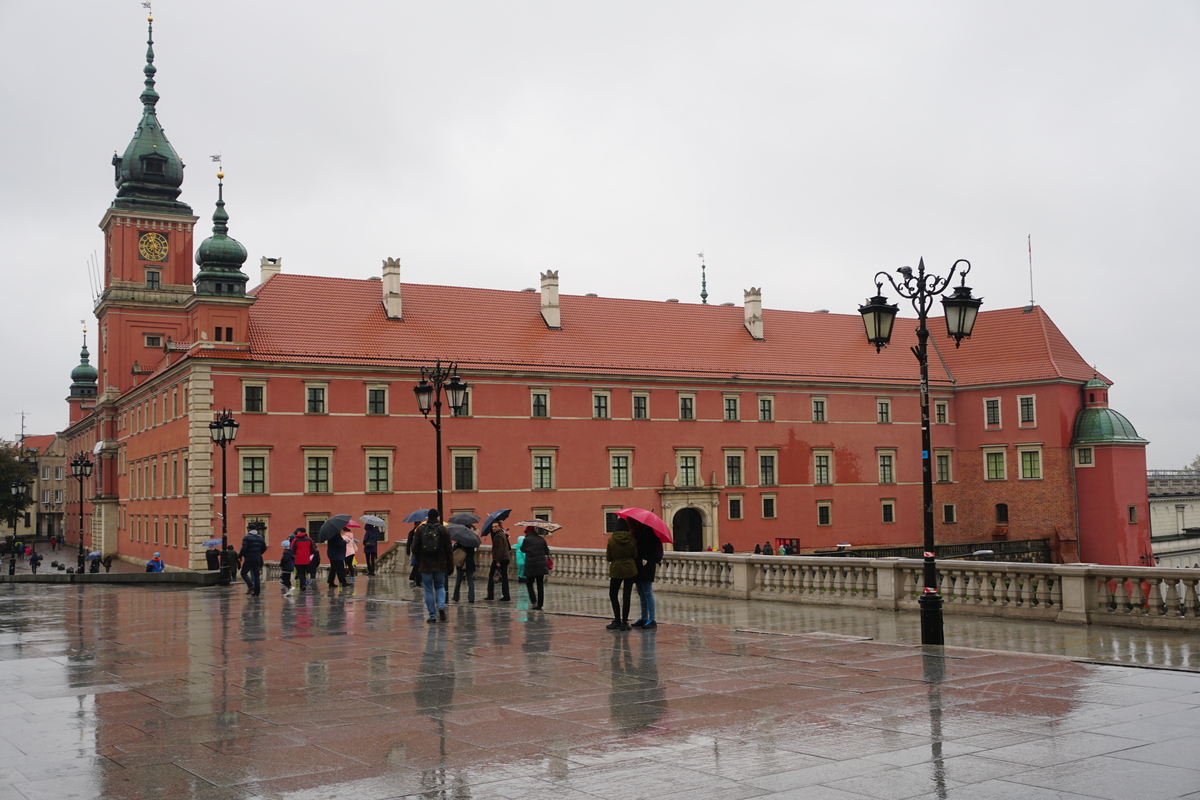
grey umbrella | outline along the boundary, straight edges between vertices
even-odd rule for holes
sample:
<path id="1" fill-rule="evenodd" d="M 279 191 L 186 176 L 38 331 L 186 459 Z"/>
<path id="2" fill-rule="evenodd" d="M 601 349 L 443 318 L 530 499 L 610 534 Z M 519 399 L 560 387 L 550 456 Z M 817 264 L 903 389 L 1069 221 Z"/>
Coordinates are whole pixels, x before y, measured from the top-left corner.
<path id="1" fill-rule="evenodd" d="M 346 514 L 339 514 L 331 517 L 324 522 L 318 534 L 317 543 L 323 543 L 337 536 L 340 536 L 343 529 L 353 524 L 357 528 L 357 523 L 352 523 L 352 518 Z"/>
<path id="2" fill-rule="evenodd" d="M 449 518 L 448 522 L 452 524 L 465 525 L 472 525 L 480 523 L 480 518 L 472 513 L 466 512 L 462 512 L 453 515 Z"/>
<path id="3" fill-rule="evenodd" d="M 480 546 L 482 540 L 476 532 L 460 524 L 453 523 L 446 526 L 452 541 L 456 542 L 466 547 L 476 547 Z"/>
<path id="4" fill-rule="evenodd" d="M 405 517 L 403 521 L 405 523 L 413 523 L 426 521 L 430 509 L 417 509 Z"/>

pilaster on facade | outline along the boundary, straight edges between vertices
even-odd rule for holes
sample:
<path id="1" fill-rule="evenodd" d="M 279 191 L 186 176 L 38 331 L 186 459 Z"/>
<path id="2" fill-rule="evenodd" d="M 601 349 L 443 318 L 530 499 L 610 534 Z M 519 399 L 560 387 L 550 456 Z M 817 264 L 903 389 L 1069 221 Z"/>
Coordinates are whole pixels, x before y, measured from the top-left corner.
<path id="1" fill-rule="evenodd" d="M 215 465 L 213 454 L 215 446 L 212 442 L 208 426 L 212 419 L 213 397 L 213 383 L 210 366 L 206 364 L 193 364 L 188 380 L 188 399 L 187 415 L 189 428 L 187 485 L 188 489 L 188 569 L 206 570 L 203 542 L 214 537 L 217 529 L 213 490 Z"/>

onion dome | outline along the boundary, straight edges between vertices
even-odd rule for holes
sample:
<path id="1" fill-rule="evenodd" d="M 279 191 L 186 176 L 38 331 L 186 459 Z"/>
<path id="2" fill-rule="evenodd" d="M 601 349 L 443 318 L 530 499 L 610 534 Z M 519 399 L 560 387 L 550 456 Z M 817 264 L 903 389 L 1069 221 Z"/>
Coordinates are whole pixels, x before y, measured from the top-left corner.
<path id="1" fill-rule="evenodd" d="M 1125 443 L 1132 444 L 1147 444 L 1148 440 L 1141 438 L 1132 424 L 1120 413 L 1108 407 L 1108 383 L 1096 376 L 1082 387 L 1086 406 L 1078 412 L 1075 420 L 1072 441 L 1073 446 L 1085 445 Z"/>
<path id="2" fill-rule="evenodd" d="M 96 368 L 90 365 L 86 337 L 80 353 L 81 363 L 71 371 L 71 378 L 70 397 L 75 398 L 95 398 L 97 394 L 98 373 Z"/>
<path id="3" fill-rule="evenodd" d="M 218 172 L 218 198 L 213 216 L 213 235 L 205 239 L 196 250 L 195 261 L 200 268 L 194 280 L 197 294 L 244 296 L 248 276 L 240 270 L 247 257 L 247 249 L 236 240 L 228 236 L 228 214 L 225 210 L 223 198 L 223 172 Z"/>
<path id="4" fill-rule="evenodd" d="M 155 90 L 155 73 L 152 31 L 153 17 L 148 17 L 148 47 L 146 57 L 144 88 L 140 97 L 143 105 L 143 116 L 131 141 L 121 157 L 114 154 L 113 162 L 117 196 L 112 205 L 114 208 L 191 213 L 191 207 L 177 200 L 183 180 L 184 165 L 168 140 L 157 118 L 155 107 L 160 97 Z"/>

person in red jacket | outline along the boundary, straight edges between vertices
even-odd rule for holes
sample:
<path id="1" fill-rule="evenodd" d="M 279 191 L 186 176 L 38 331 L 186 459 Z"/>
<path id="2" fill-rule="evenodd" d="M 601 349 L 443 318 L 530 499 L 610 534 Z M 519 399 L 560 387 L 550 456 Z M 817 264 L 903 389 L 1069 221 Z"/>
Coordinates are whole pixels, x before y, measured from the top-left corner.
<path id="1" fill-rule="evenodd" d="M 295 530 L 292 537 L 292 548 L 294 555 L 297 582 L 301 591 L 311 588 L 311 583 L 315 578 L 315 569 L 314 556 L 316 552 L 316 545 L 308 535 L 306 529 L 301 527 Z"/>

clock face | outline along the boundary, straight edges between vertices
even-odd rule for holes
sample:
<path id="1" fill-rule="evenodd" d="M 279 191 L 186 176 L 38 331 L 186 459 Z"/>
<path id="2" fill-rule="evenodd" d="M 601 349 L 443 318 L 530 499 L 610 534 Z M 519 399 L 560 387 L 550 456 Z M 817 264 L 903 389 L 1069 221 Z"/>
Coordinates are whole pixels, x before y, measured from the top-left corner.
<path id="1" fill-rule="evenodd" d="M 139 242 L 139 252 L 140 256 L 143 260 L 156 261 L 161 261 L 166 259 L 168 252 L 168 246 L 166 238 L 161 234 L 153 232 L 148 232 L 141 235 Z"/>

